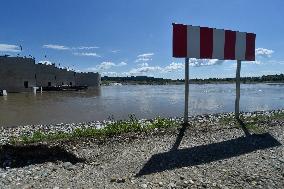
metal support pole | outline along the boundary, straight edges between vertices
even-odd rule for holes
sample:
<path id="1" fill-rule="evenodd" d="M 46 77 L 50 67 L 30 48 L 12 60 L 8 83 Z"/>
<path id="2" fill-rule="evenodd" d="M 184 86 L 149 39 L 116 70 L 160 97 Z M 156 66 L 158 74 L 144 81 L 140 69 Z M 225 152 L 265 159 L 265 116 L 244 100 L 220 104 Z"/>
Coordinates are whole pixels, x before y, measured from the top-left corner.
<path id="1" fill-rule="evenodd" d="M 239 114 L 240 110 L 239 109 L 240 93 L 240 77 L 241 65 L 241 61 L 239 60 L 237 60 L 236 78 L 236 92 L 235 107 L 235 118 L 238 119 L 239 119 Z"/>
<path id="2" fill-rule="evenodd" d="M 184 115 L 184 124 L 187 124 L 188 122 L 188 109 L 189 93 L 189 58 L 185 58 L 185 100 Z"/>

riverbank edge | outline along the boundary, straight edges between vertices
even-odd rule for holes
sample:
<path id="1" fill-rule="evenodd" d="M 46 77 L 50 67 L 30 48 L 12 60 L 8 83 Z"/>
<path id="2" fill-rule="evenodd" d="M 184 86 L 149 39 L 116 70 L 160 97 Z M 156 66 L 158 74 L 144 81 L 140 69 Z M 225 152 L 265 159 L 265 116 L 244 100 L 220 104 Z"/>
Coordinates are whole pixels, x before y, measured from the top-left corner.
<path id="1" fill-rule="evenodd" d="M 6 128 L 0 127 L 0 145 L 11 144 L 16 145 L 46 142 L 45 143 L 61 140 L 76 140 L 82 138 L 93 138 L 102 141 L 115 137 L 127 134 L 128 135 L 147 135 L 153 133 L 168 133 L 181 127 L 183 119 L 182 117 L 165 118 L 159 117 L 152 119 L 137 119 L 134 115 L 130 115 L 128 120 L 111 120 L 75 123 L 63 123 L 52 125 L 29 125 L 13 128 Z M 189 117 L 189 127 L 193 126 L 199 129 L 205 127 L 210 130 L 210 125 L 218 123 L 220 124 L 220 129 L 226 129 L 226 126 L 235 127 L 241 127 L 239 123 L 235 120 L 233 111 L 228 113 L 206 114 L 198 115 Z M 242 112 L 240 117 L 245 123 L 246 121 L 245 128 L 255 133 L 262 133 L 262 128 L 258 126 L 267 120 L 276 119 L 284 120 L 284 109 L 280 109 L 276 110 L 247 112 Z"/>

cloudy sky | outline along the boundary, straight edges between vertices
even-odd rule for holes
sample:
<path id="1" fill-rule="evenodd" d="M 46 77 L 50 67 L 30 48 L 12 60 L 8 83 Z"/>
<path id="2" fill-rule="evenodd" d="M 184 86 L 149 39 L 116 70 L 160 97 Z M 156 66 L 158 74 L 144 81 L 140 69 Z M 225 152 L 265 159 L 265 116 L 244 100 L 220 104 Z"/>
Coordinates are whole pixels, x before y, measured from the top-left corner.
<path id="1" fill-rule="evenodd" d="M 36 58 L 36 62 L 54 62 L 57 66 L 66 67 L 79 71 L 88 71 L 99 72 L 103 75 L 114 76 L 144 75 L 168 78 L 184 78 L 184 59 L 172 58 L 172 22 L 179 23 L 256 33 L 256 62 L 243 62 L 241 76 L 254 76 L 284 73 L 284 42 L 283 38 L 284 30 L 284 14 L 283 10 L 284 1 L 280 0 L 269 1 L 265 0 L 254 1 L 240 0 L 233 1 L 221 0 L 181 0 L 177 1 L 163 0 L 108 0 L 40 0 L 2 0 L 0 10 L 1 25 L 0 30 L 0 55 L 6 54 L 27 56 L 31 55 Z M 233 77 L 235 73 L 236 65 L 235 61 L 202 60 L 190 59 L 190 78 Z"/>

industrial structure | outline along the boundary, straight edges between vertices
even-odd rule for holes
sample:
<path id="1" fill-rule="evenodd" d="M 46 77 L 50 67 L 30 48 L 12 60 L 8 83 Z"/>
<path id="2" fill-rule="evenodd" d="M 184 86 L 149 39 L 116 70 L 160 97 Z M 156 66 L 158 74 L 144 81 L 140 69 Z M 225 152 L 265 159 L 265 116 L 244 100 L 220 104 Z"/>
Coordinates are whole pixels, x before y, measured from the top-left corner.
<path id="1" fill-rule="evenodd" d="M 100 86 L 101 82 L 101 78 L 99 73 L 87 72 L 89 73 L 77 72 L 68 70 L 65 68 L 59 68 L 54 65 L 56 64 L 44 64 L 40 63 L 36 64 L 34 58 L 18 57 L 0 56 L 0 89 L 5 90 L 9 93 L 10 92 L 26 92 L 31 91 L 31 88 L 36 87 L 47 87 L 68 85 L 69 86 L 81 86 L 96 87 Z"/>

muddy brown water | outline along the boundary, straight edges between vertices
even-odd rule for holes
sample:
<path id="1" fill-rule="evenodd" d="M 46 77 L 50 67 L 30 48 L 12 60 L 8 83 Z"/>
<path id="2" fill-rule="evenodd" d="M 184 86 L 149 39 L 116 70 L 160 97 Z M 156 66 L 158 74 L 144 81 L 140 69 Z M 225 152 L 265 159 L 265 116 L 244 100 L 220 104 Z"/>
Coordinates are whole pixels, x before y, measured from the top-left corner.
<path id="1" fill-rule="evenodd" d="M 33 124 L 47 124 L 64 123 L 81 122 L 110 119 L 124 119 L 128 118 L 129 114 L 134 114 L 139 118 L 152 118 L 158 116 L 174 117 L 183 115 L 184 99 L 184 85 L 129 85 L 127 86 L 103 86 L 100 88 L 77 92 L 45 92 L 42 94 L 33 95 L 32 93 L 12 93 L 5 97 L 0 96 L 0 126 L 9 127 L 19 126 Z M 192 84 L 190 87 L 190 96 L 189 109 L 190 115 L 225 112 L 234 112 L 235 84 L 216 84 L 196 85 Z M 241 101 L 240 105 L 242 111 L 259 111 L 284 108 L 284 85 L 250 84 L 241 84 Z"/>

